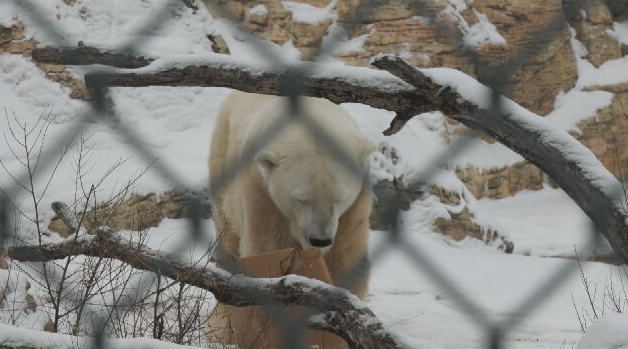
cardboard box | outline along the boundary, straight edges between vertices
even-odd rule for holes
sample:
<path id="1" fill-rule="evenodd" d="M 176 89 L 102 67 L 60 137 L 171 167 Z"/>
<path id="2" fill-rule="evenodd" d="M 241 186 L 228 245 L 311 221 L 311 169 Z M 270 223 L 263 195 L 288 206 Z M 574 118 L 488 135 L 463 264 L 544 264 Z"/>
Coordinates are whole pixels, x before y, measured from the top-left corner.
<path id="1" fill-rule="evenodd" d="M 303 320 L 302 314 L 308 310 L 303 307 L 293 306 L 286 307 L 264 308 L 258 306 L 240 307 L 229 306 L 229 315 L 232 330 L 237 343 L 241 349 L 269 349 L 284 348 L 285 335 L 280 325 L 280 321 L 292 321 Z M 238 264 L 245 275 L 257 278 L 270 278 L 283 276 L 289 274 L 296 274 L 326 282 L 331 284 L 331 277 L 320 250 L 315 248 L 304 250 L 293 248 L 256 255 L 240 259 Z M 346 342 L 341 338 L 333 334 L 323 331 L 305 330 L 305 349 L 348 349 Z M 279 321 L 272 321 L 279 318 Z"/>

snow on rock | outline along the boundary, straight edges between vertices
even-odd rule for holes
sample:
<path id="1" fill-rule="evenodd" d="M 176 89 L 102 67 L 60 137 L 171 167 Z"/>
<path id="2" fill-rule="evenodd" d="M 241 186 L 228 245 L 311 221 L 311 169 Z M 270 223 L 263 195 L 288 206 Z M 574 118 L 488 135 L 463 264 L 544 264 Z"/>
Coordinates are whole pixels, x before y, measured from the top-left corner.
<path id="1" fill-rule="evenodd" d="M 576 86 L 583 87 L 597 85 L 610 85 L 628 82 L 628 57 L 624 57 L 617 59 L 607 61 L 597 68 L 587 61 L 578 62 L 578 68 L 580 75 Z"/>
<path id="2" fill-rule="evenodd" d="M 2 339 L 3 331 L 2 324 L 12 323 L 18 326 L 25 327 L 37 330 L 43 330 L 50 318 L 40 305 L 33 308 L 33 304 L 29 304 L 29 298 L 37 294 L 33 289 L 33 284 L 29 277 L 23 273 L 18 272 L 14 269 L 0 269 L 0 293 L 3 297 L 2 306 L 0 313 L 0 343 L 3 343 Z M 14 267 L 16 263 L 9 266 Z M 39 286 L 35 284 L 35 289 Z"/>
<path id="3" fill-rule="evenodd" d="M 463 41 L 466 46 L 476 49 L 486 44 L 501 45 L 506 45 L 506 40 L 499 33 L 494 25 L 488 20 L 487 16 L 474 10 L 473 11 L 478 21 L 475 25 L 469 25 L 465 18 L 460 14 L 464 11 L 468 10 L 470 1 L 460 0 L 447 0 L 447 4 L 443 12 L 449 16 L 457 25 L 463 36 Z"/>
<path id="4" fill-rule="evenodd" d="M 207 21 L 211 18 L 205 10 L 195 14 L 180 2 L 175 2 L 164 0 L 150 0 L 135 2 L 120 0 L 99 1 L 95 0 L 81 0 L 77 6 L 69 6 L 61 0 L 23 2 L 11 0 L 0 2 L 0 25 L 18 18 L 25 24 L 25 34 L 27 38 L 36 38 L 39 43 L 45 45 L 76 45 L 80 39 L 86 42 L 100 42 L 120 45 L 130 39 L 140 39 L 141 46 L 149 44 L 154 39 L 168 42 L 158 45 L 167 52 L 171 49 L 193 53 L 203 51 L 211 51 L 211 44 L 207 39 Z M 146 21 L 151 20 L 158 15 L 159 25 L 146 27 Z M 36 12 L 45 14 L 41 17 L 33 14 Z M 50 26 L 54 26 L 54 30 L 50 30 Z M 142 27 L 142 32 L 137 32 Z"/>
<path id="5" fill-rule="evenodd" d="M 349 39 L 347 31 L 335 22 L 328 28 L 326 35 L 322 38 L 321 51 L 329 56 L 327 59 L 344 65 L 345 63 L 332 56 L 353 52 L 362 52 L 363 46 L 370 34 L 370 33 L 365 34 Z"/>
<path id="6" fill-rule="evenodd" d="M 338 1 L 339 0 L 332 0 L 328 5 L 322 8 L 316 7 L 309 4 L 289 1 L 282 1 L 283 7 L 292 13 L 292 19 L 295 21 L 315 25 L 320 24 L 328 20 L 332 20 L 337 17 L 333 11 Z"/>
<path id="7" fill-rule="evenodd" d="M 587 328 L 586 332 L 582 338 L 578 343 L 576 349 L 628 349 L 628 315 L 624 314 L 611 314 L 603 316 Z"/>
<path id="8" fill-rule="evenodd" d="M 478 22 L 464 30 L 464 36 L 463 41 L 468 47 L 477 48 L 485 44 L 502 45 L 506 45 L 506 40 L 499 33 L 494 25 L 488 20 L 487 16 L 474 10 L 473 11 L 478 19 Z"/>
<path id="9" fill-rule="evenodd" d="M 628 45 L 628 20 L 626 20 L 622 22 L 614 22 L 613 25 L 613 31 L 610 31 L 609 34 L 613 35 L 620 43 L 624 45 Z"/>
<path id="10" fill-rule="evenodd" d="M 605 62 L 597 68 L 586 59 L 584 58 L 587 54 L 587 50 L 583 44 L 577 40 L 575 30 L 571 27 L 571 43 L 575 53 L 578 72 L 578 78 L 575 89 L 581 89 L 585 87 L 596 85 L 604 86 L 628 82 L 628 57 L 625 56 L 619 59 L 609 60 Z M 621 25 L 615 27 L 615 35 L 628 40 L 628 20 Z M 626 32 L 624 35 L 624 29 Z"/>
<path id="11" fill-rule="evenodd" d="M 11 90 L 1 94 L 3 97 L 0 101 L 0 106 L 3 106 L 2 110 L 13 110 L 12 106 L 18 100 L 22 101 L 24 109 L 30 109 L 31 116 L 37 116 L 45 110 L 50 109 L 51 115 L 47 118 L 54 123 L 63 123 L 75 120 L 79 118 L 87 105 L 85 102 L 68 98 L 68 90 L 57 83 L 45 78 L 45 74 L 33 63 L 20 56 L 6 54 L 0 56 L 0 85 Z M 26 116 L 20 114 L 21 118 Z"/>
<path id="12" fill-rule="evenodd" d="M 259 4 L 253 7 L 249 10 L 249 14 L 255 16 L 262 16 L 267 14 L 269 12 L 264 4 Z"/>
<path id="13" fill-rule="evenodd" d="M 592 85 L 605 85 L 608 80 L 602 77 L 604 74 L 602 68 L 595 68 L 588 60 L 584 58 L 587 54 L 587 50 L 583 44 L 577 39 L 575 30 L 571 27 L 571 45 L 574 51 L 578 70 L 578 79 L 574 88 L 566 92 L 560 92 L 556 98 L 554 108 L 545 118 L 551 122 L 560 129 L 566 131 L 573 131 L 580 132 L 577 125 L 580 121 L 585 120 L 595 115 L 597 111 L 611 105 L 614 96 L 612 93 L 604 91 L 583 91 L 584 87 Z"/>
<path id="14" fill-rule="evenodd" d="M 560 92 L 556 98 L 554 108 L 545 118 L 562 130 L 569 131 L 580 131 L 577 126 L 580 121 L 585 120 L 595 115 L 597 111 L 611 105 L 614 94 L 606 91 L 583 91 L 577 87 L 567 92 Z"/>

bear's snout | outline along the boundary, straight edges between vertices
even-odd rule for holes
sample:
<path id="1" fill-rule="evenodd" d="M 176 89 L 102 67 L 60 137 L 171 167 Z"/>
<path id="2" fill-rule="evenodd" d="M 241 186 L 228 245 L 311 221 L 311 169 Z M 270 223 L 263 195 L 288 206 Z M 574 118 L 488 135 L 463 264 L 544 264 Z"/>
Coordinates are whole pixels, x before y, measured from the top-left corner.
<path id="1" fill-rule="evenodd" d="M 310 238 L 309 241 L 312 246 L 321 248 L 329 246 L 332 244 L 332 239 L 326 238 L 328 239 L 324 239 Z"/>

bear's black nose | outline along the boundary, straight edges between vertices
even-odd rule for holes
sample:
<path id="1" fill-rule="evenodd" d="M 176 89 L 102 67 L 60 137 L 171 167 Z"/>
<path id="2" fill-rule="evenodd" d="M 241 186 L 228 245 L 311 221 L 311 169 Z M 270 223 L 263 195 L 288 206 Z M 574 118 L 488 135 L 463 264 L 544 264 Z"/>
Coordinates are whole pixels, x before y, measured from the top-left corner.
<path id="1" fill-rule="evenodd" d="M 310 238 L 310 244 L 315 247 L 326 247 L 332 244 L 332 240 L 330 239 L 322 239 Z"/>

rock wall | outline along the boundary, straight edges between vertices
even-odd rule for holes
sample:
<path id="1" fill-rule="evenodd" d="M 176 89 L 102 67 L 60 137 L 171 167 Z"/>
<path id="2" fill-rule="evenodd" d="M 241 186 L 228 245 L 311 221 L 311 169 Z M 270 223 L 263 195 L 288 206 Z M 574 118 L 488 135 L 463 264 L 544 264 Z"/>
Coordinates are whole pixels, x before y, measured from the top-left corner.
<path id="1" fill-rule="evenodd" d="M 628 83 L 623 84 L 606 86 L 593 86 L 587 90 L 602 90 L 615 93 L 611 105 L 599 111 L 595 118 L 582 121 L 577 125 L 582 133 L 571 133 L 577 138 L 594 153 L 597 157 L 604 165 L 608 169 L 618 178 L 624 181 L 628 181 Z"/>
<path id="2" fill-rule="evenodd" d="M 570 89 L 576 81 L 576 68 L 574 56 L 570 43 L 570 33 L 564 19 L 561 0 L 532 0 L 528 1 L 502 0 L 475 0 L 472 6 L 465 5 L 455 9 L 445 1 L 436 1 L 425 6 L 420 2 L 407 0 L 375 1 L 339 0 L 333 10 L 334 17 L 316 23 L 293 19 L 294 14 L 277 0 L 236 0 L 227 3 L 234 14 L 259 36 L 279 44 L 289 41 L 302 53 L 304 59 L 310 59 L 318 52 L 323 38 L 334 21 L 348 32 L 348 38 L 363 37 L 362 51 L 337 54 L 338 58 L 351 65 L 368 66 L 369 59 L 380 52 L 399 54 L 414 65 L 421 67 L 449 67 L 459 69 L 472 76 L 481 78 L 485 75 L 478 71 L 473 59 L 465 52 L 472 49 L 460 46 L 464 41 L 463 32 L 473 30 L 463 28 L 475 26 L 485 15 L 506 41 L 506 45 L 487 44 L 480 46 L 477 52 L 491 67 L 515 60 L 524 52 L 534 52 L 525 63 L 511 74 L 507 94 L 512 98 L 528 108 L 540 114 L 545 114 L 552 110 L 555 97 L 559 91 Z M 320 0 L 297 1 L 321 8 L 330 5 L 330 1 Z M 543 41 L 542 49 L 538 48 L 539 40 Z M 540 32 L 544 35 L 531 37 Z M 221 15 L 214 10 L 214 15 Z M 265 10 L 257 10 L 262 6 Z"/>
<path id="3" fill-rule="evenodd" d="M 566 0 L 564 5 L 566 18 L 571 26 L 576 30 L 576 38 L 583 43 L 588 52 L 586 57 L 594 66 L 598 67 L 608 60 L 622 57 L 621 45 L 609 32 L 612 28 L 613 19 L 609 7 L 601 0 L 589 0 L 584 2 L 572 0 Z M 582 11 L 578 7 L 581 5 L 586 6 Z"/>
<path id="4" fill-rule="evenodd" d="M 24 34 L 24 27 L 19 21 L 10 27 L 4 27 L 0 25 L 0 55 L 5 54 L 18 54 L 27 57 L 31 57 L 32 51 L 36 46 L 37 42 L 29 39 L 25 39 Z M 66 70 L 66 66 L 53 64 L 45 64 L 35 63 L 45 73 L 47 77 L 56 82 L 69 89 L 69 97 L 76 99 L 89 100 L 89 95 L 86 87 L 83 81 L 74 79 L 70 73 Z"/>

